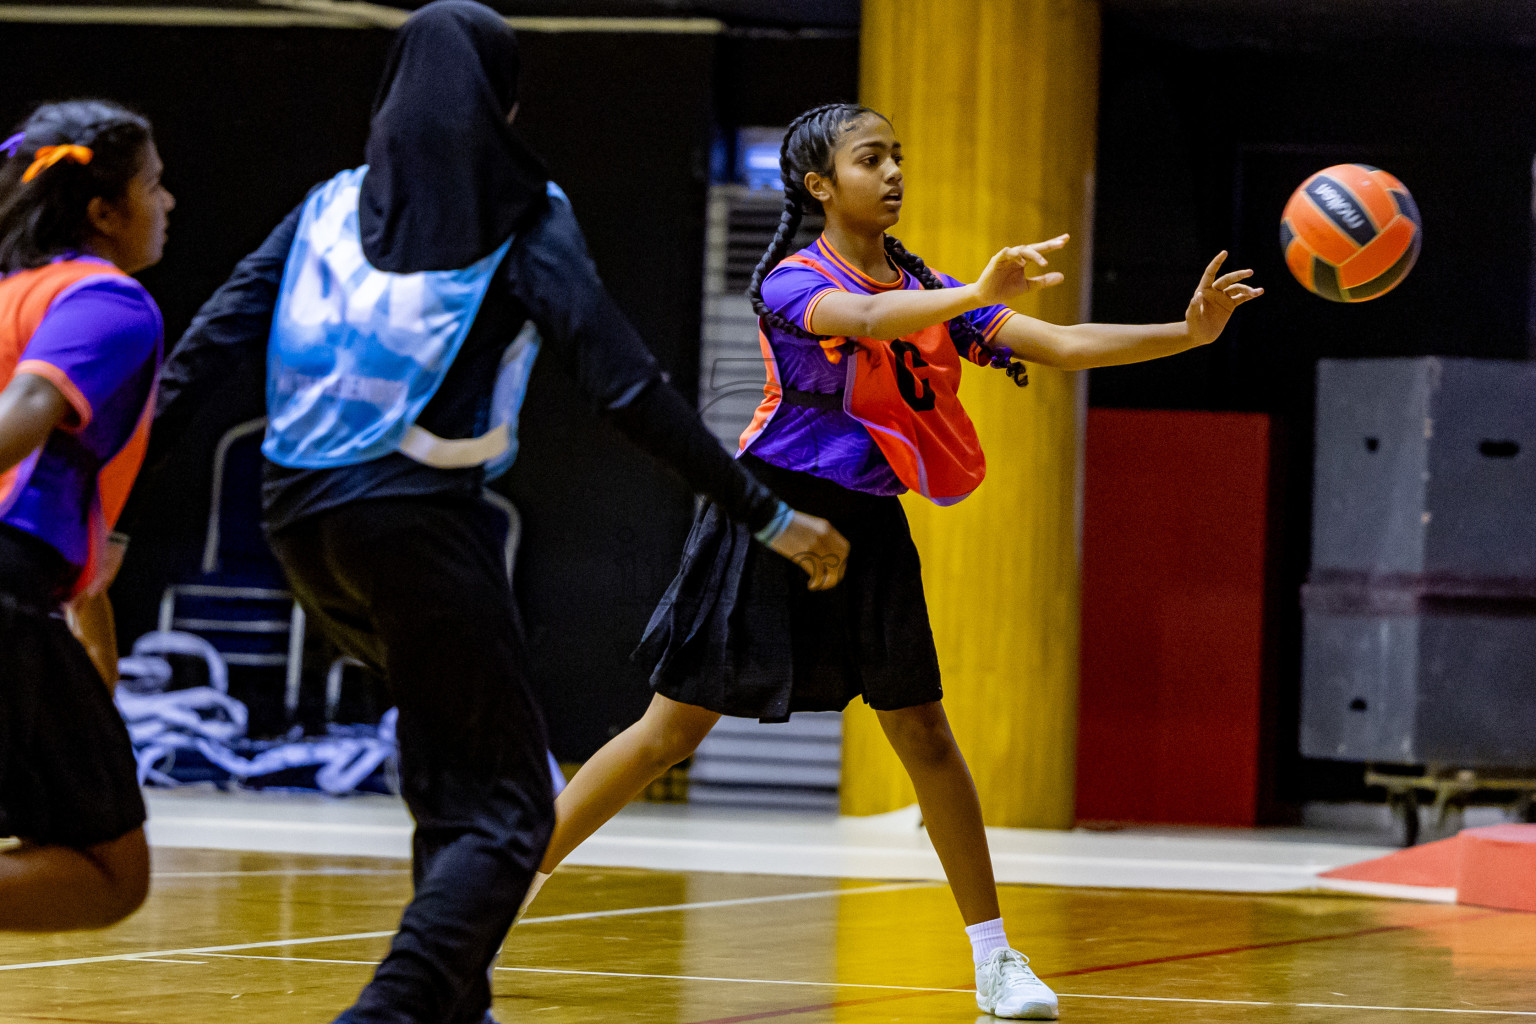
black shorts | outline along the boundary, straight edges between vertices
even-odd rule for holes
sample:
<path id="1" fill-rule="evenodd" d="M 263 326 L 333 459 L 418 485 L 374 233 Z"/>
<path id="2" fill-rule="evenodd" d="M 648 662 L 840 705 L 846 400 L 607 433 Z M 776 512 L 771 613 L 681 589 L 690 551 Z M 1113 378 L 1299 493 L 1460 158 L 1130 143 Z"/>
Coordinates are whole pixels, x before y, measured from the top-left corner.
<path id="1" fill-rule="evenodd" d="M 83 848 L 120 837 L 143 825 L 146 815 L 128 732 L 99 673 L 56 609 L 74 573 L 53 548 L 27 535 L 0 526 L 0 836 L 15 836 L 30 842 Z"/>
<path id="2" fill-rule="evenodd" d="M 829 591 L 809 592 L 804 571 L 755 541 L 746 527 L 732 522 L 712 502 L 701 505 L 678 573 L 655 612 L 635 656 L 653 665 L 652 688 L 671 699 L 728 715 L 783 722 L 794 711 L 840 710 L 857 696 L 877 710 L 895 710 L 936 701 L 942 697 L 938 662 L 923 592 L 919 559 L 899 498 L 856 492 L 810 474 L 781 469 L 748 455 L 741 459 L 756 476 L 795 509 L 830 520 L 851 543 L 850 557 L 843 583 Z"/>

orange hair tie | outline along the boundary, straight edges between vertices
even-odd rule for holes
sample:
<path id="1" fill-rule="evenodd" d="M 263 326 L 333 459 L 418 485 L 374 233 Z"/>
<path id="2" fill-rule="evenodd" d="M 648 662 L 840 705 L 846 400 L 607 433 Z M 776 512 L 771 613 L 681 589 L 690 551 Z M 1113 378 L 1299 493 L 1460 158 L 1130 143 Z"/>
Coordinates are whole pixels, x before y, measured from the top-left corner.
<path id="1" fill-rule="evenodd" d="M 23 174 L 21 181 L 25 183 L 31 181 L 44 171 L 58 163 L 66 160 L 83 165 L 89 164 L 94 157 L 94 153 L 89 147 L 78 145 L 43 146 L 37 150 L 34 161 Z"/>

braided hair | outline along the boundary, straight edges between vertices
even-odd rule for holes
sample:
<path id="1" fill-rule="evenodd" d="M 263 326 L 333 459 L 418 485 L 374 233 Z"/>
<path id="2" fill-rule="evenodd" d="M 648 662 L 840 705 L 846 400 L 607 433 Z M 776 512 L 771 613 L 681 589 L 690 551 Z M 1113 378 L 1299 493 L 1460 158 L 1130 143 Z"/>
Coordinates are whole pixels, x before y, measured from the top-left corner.
<path id="1" fill-rule="evenodd" d="M 823 336 L 812 334 L 768 307 L 761 297 L 761 284 L 770 271 L 783 260 L 807 210 L 820 205 L 803 184 L 806 176 L 811 171 L 833 179 L 837 146 L 851 124 L 866 116 L 885 117 L 867 106 L 845 103 L 828 103 L 803 112 L 790 123 L 780 147 L 780 171 L 784 194 L 784 206 L 774 238 L 753 272 L 747 293 L 758 316 L 765 325 L 797 337 L 822 341 Z M 1019 387 L 1028 383 L 1023 363 L 1013 363 L 1011 349 L 990 346 L 975 325 L 961 315 L 948 321 L 950 336 L 962 356 L 980 364 L 1006 369 Z M 899 240 L 887 234 L 884 238 L 885 250 L 892 263 L 917 279 L 927 290 L 946 287 L 918 255 L 908 252 Z"/>
<path id="2" fill-rule="evenodd" d="M 153 138 L 149 120 L 109 100 L 73 100 L 42 105 L 34 110 L 0 154 L 0 274 L 43 266 L 56 256 L 83 249 L 93 230 L 87 211 L 92 198 L 119 199 L 143 166 L 144 148 Z M 89 164 L 62 160 L 24 182 L 25 173 L 42 147 L 80 145 L 92 150 Z"/>

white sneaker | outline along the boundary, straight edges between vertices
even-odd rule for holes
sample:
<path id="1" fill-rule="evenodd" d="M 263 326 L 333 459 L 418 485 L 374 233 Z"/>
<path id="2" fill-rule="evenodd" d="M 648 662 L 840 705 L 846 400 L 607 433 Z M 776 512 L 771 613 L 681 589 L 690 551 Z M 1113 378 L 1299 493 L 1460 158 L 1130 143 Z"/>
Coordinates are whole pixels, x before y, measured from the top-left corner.
<path id="1" fill-rule="evenodd" d="M 1026 956 L 1012 949 L 1000 949 L 976 967 L 976 998 L 979 1009 L 1000 1018 L 1038 1020 L 1054 1020 L 1058 1018 L 1058 1002 L 1056 994 L 1035 975 Z"/>

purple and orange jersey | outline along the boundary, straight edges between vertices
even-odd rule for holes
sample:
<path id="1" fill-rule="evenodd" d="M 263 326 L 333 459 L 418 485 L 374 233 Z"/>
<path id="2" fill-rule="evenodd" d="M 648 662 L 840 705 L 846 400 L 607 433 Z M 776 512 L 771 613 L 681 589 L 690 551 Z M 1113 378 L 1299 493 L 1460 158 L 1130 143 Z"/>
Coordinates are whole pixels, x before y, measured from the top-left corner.
<path id="1" fill-rule="evenodd" d="M 849 368 L 844 364 L 845 339 L 818 340 L 803 338 L 764 325 L 762 340 L 768 376 L 764 400 L 741 440 L 741 449 L 775 465 L 820 476 L 854 490 L 881 495 L 901 494 L 906 488 L 866 426 L 844 410 L 784 403 L 779 388 L 832 395 L 846 391 Z M 921 289 L 923 283 L 902 270 L 896 283 L 880 283 L 856 269 L 823 237 L 773 269 L 760 287 L 765 305 L 803 330 L 817 304 L 828 294 L 841 290 L 872 294 L 904 288 Z M 1000 304 L 962 314 L 990 342 L 1014 311 Z M 977 350 L 964 354 L 974 362 L 985 364 L 988 355 Z M 961 283 L 947 275 L 935 274 L 949 288 Z"/>
<path id="2" fill-rule="evenodd" d="M 163 327 L 159 309 L 141 285 L 107 262 L 88 257 L 57 261 L 41 268 L 14 273 L 0 280 L 0 386 L 22 372 L 42 377 L 57 387 L 72 409 L 67 423 L 52 433 L 42 447 L 0 478 L 0 522 L 46 541 L 81 572 L 78 589 L 88 589 L 105 535 L 116 521 L 141 464 L 147 441 L 155 382 L 162 357 Z"/>

